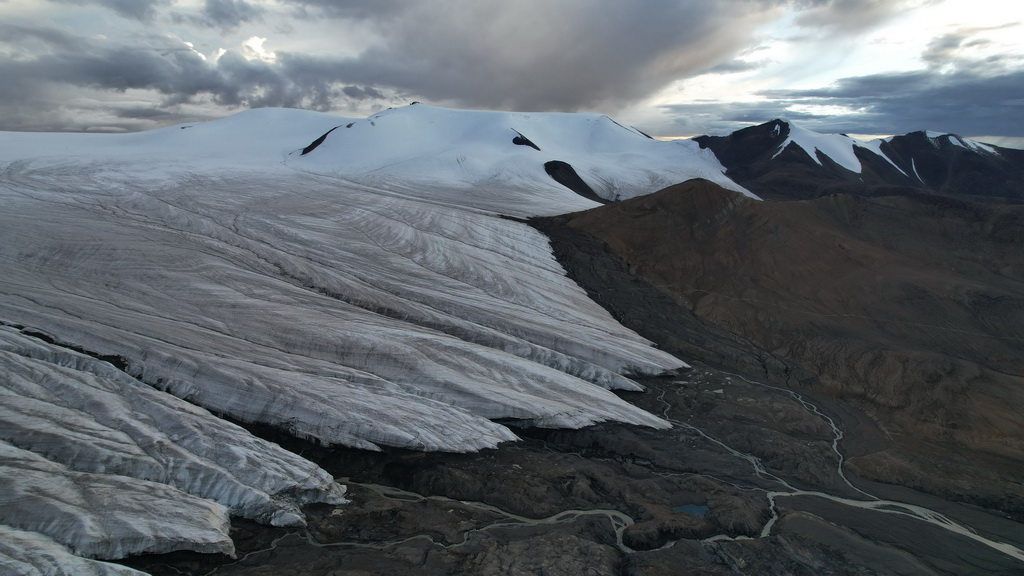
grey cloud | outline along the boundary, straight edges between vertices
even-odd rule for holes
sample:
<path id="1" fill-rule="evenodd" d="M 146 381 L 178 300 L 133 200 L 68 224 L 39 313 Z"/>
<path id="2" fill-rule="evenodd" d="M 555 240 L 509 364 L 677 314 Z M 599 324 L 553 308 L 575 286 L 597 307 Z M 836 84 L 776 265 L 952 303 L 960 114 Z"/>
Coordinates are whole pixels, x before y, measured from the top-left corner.
<path id="1" fill-rule="evenodd" d="M 208 61 L 186 47 L 162 36 L 152 36 L 140 44 L 128 45 L 103 39 L 78 37 L 53 29 L 32 29 L 24 27 L 0 26 L 0 34 L 46 42 L 50 49 L 38 52 L 34 57 L 0 60 L 0 77 L 10 80 L 0 84 L 0 115 L 7 129 L 33 125 L 29 116 L 46 116 L 45 110 L 61 100 L 63 94 L 82 88 L 119 93 L 131 90 L 149 90 L 163 97 L 153 108 L 170 107 L 204 97 L 221 106 L 234 107 L 284 106 L 327 110 L 335 100 L 346 97 L 341 86 L 336 86 L 335 80 L 302 75 L 301 70 L 291 79 L 288 67 L 258 60 L 248 60 L 235 51 L 228 51 L 215 61 Z M 364 87 L 357 95 L 363 99 L 375 97 L 380 92 Z M 154 113 L 137 111 L 135 118 L 153 118 Z M 123 117 L 133 112 L 130 108 L 117 111 Z"/>
<path id="2" fill-rule="evenodd" d="M 403 94 L 462 106 L 567 111 L 598 108 L 612 112 L 675 81 L 708 70 L 725 74 L 759 66 L 733 59 L 750 45 L 754 28 L 763 22 L 769 12 L 784 5 L 801 10 L 804 26 L 859 31 L 881 22 L 919 0 L 727 0 L 712 2 L 689 0 L 651 0 L 643 2 L 623 2 L 616 0 L 523 0 L 503 3 L 474 0 L 450 0 L 444 3 L 384 1 L 366 2 L 315 0 L 289 0 L 293 5 L 324 15 L 360 21 L 382 37 L 384 41 L 347 60 L 322 59 L 314 64 L 326 74 L 345 78 L 347 82 L 386 87 Z"/>
<path id="3" fill-rule="evenodd" d="M 931 65 L 941 65 L 953 61 L 957 59 L 957 53 L 961 47 L 974 32 L 974 30 L 960 30 L 960 31 L 948 33 L 933 39 L 928 45 L 925 51 L 922 55 L 922 59 Z"/>
<path id="4" fill-rule="evenodd" d="M 410 3 L 406 0 L 375 0 L 371 2 L 363 0 L 286 0 L 286 2 L 298 8 L 298 16 L 309 18 L 326 16 L 359 20 L 367 19 L 376 20 L 384 19 L 407 8 Z"/>
<path id="5" fill-rule="evenodd" d="M 315 63 L 328 74 L 347 77 L 350 82 L 385 87 L 428 99 L 475 107 L 497 107 L 530 110 L 575 110 L 600 104 L 612 107 L 644 96 L 674 80 L 717 64 L 746 46 L 765 3 L 736 0 L 716 3 L 655 1 L 640 3 L 570 0 L 554 3 L 534 0 L 512 3 L 482 3 L 477 1 L 460 0 L 443 3 L 404 3 L 399 11 L 391 4 L 373 13 L 355 11 L 387 41 L 366 50 L 358 57 L 340 61 L 322 60 Z"/>
<path id="6" fill-rule="evenodd" d="M 233 24 L 246 21 L 251 19 L 263 12 L 262 8 L 249 3 L 244 0 L 204 0 L 203 13 L 218 23 L 228 23 Z"/>
<path id="7" fill-rule="evenodd" d="M 667 120 L 661 119 L 656 126 L 637 126 L 642 130 L 658 137 L 692 136 L 702 134 L 722 135 L 753 124 L 759 124 L 780 117 L 802 122 L 816 117 L 803 113 L 786 112 L 784 105 L 773 103 L 731 102 L 708 101 L 693 103 L 666 105 L 660 106 L 667 116 Z"/>
<path id="8" fill-rule="evenodd" d="M 961 62 L 965 59 L 961 54 L 961 49 L 983 46 L 991 43 L 991 41 L 978 35 L 988 31 L 1020 26 L 1019 23 L 1011 23 L 998 27 L 976 28 L 963 28 L 934 38 L 928 45 L 921 58 L 931 66 L 939 66 Z"/>
<path id="9" fill-rule="evenodd" d="M 383 1 L 370 3 L 293 0 L 294 5 L 332 17 L 352 19 L 369 28 L 382 40 L 355 57 L 310 56 L 278 50 L 276 62 L 249 61 L 229 51 L 215 63 L 203 63 L 196 54 L 175 48 L 120 46 L 93 40 L 74 50 L 59 47 L 60 42 L 84 39 L 52 38 L 46 50 L 21 63 L 5 62 L 13 78 L 27 77 L 105 90 L 148 89 L 162 93 L 165 103 L 181 103 L 204 93 L 223 106 L 299 106 L 325 110 L 346 100 L 379 99 L 386 94 L 470 107 L 565 111 L 602 107 L 613 113 L 615 107 L 643 97 L 674 80 L 714 66 L 745 48 L 762 12 L 774 3 L 754 0 L 731 0 L 716 2 L 655 0 L 629 4 L 614 0 L 567 0 L 555 3 L 538 0 L 505 3 L 456 0 L 440 3 Z M 255 14 L 240 0 L 207 0 L 202 18 L 226 26 Z"/>
<path id="10" fill-rule="evenodd" d="M 130 106 L 113 110 L 113 115 L 117 117 L 132 120 L 147 120 L 166 121 L 170 123 L 178 122 L 182 115 L 163 109 L 155 109 L 150 107 Z"/>
<path id="11" fill-rule="evenodd" d="M 58 51 L 69 53 L 74 53 L 84 49 L 88 43 L 84 38 L 53 28 L 28 26 L 24 25 L 0 23 L 0 38 L 4 38 L 6 43 L 10 46 L 20 48 L 23 54 L 34 54 Z"/>
<path id="12" fill-rule="evenodd" d="M 374 99 L 382 100 L 386 96 L 379 91 L 371 87 L 344 86 L 341 90 L 343 94 L 357 100 Z"/>
<path id="13" fill-rule="evenodd" d="M 752 62 L 738 59 L 734 59 L 719 64 L 706 71 L 707 74 L 729 74 L 749 71 L 759 69 L 766 65 L 765 61 Z"/>
<path id="14" fill-rule="evenodd" d="M 1024 70 L 996 75 L 983 75 L 971 70 L 945 74 L 925 71 L 897 74 L 884 74 L 845 79 L 827 90 L 774 92 L 768 95 L 779 99 L 805 103 L 834 104 L 862 111 L 848 120 L 849 129 L 854 129 L 853 123 L 864 124 L 874 133 L 899 133 L 925 128 L 967 134 L 1019 136 L 1024 125 L 1024 106 L 1019 105 L 1021 95 L 1024 91 Z"/>
<path id="15" fill-rule="evenodd" d="M 244 0 L 205 0 L 199 13 L 186 13 L 174 12 L 170 17 L 172 21 L 178 24 L 189 24 L 194 26 L 230 30 L 236 28 L 246 22 L 258 19 L 266 12 L 264 8 L 258 5 L 249 3 Z"/>
<path id="16" fill-rule="evenodd" d="M 876 26 L 888 20 L 916 3 L 911 0 L 799 0 L 793 4 L 802 9 L 795 22 L 802 27 L 824 29 L 830 32 L 844 34 L 858 33 Z M 943 0 L 928 0 L 922 5 L 937 4 Z"/>
<path id="17" fill-rule="evenodd" d="M 104 7 L 112 10 L 124 17 L 141 21 L 150 21 L 156 16 L 158 7 L 168 6 L 173 3 L 173 0 L 49 0 L 58 3 L 80 5 L 92 5 Z"/>
<path id="18" fill-rule="evenodd" d="M 172 107 L 203 99 L 223 107 L 285 106 L 329 110 L 350 103 L 417 99 L 464 107 L 570 111 L 595 108 L 611 114 L 677 80 L 708 71 L 727 73 L 758 66 L 736 58 L 749 53 L 755 29 L 782 5 L 802 9 L 805 26 L 865 26 L 905 7 L 911 0 L 756 0 L 647 0 L 639 3 L 614 0 L 521 0 L 514 3 L 450 0 L 443 3 L 390 0 L 359 2 L 351 0 L 279 0 L 277 5 L 309 17 L 337 19 L 339 31 L 354 25 L 378 40 L 353 57 L 311 56 L 277 49 L 274 62 L 247 59 L 231 50 L 215 61 L 206 61 L 183 46 L 153 33 L 122 42 L 72 35 L 45 28 L 18 30 L 33 43 L 32 49 L 19 49 L 19 58 L 0 59 L 0 72 L 5 79 L 0 110 L 23 115 L 33 108 L 30 93 L 40 102 L 54 102 L 71 89 L 114 93 L 137 89 L 159 95 L 153 107 Z M 228 29 L 266 14 L 258 0 L 205 0 L 201 12 L 174 16 L 179 23 Z M 129 10 L 142 20 L 173 0 L 54 0 Z M 0 121 L 9 126 L 15 119 L 0 112 Z M 859 9 L 867 15 L 852 18 Z"/>

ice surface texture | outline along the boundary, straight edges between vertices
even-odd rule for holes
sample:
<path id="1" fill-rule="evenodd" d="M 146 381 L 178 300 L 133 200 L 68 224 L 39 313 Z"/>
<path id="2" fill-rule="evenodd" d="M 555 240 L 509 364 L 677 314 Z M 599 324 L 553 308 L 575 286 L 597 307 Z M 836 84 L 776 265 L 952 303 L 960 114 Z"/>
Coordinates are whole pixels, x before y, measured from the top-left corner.
<path id="1" fill-rule="evenodd" d="M 146 573 L 115 564 L 82 558 L 73 554 L 69 549 L 38 533 L 19 530 L 0 524 L 0 574 L 23 576 L 144 576 Z"/>
<path id="2" fill-rule="evenodd" d="M 300 524 L 303 502 L 341 502 L 343 489 L 318 467 L 213 415 L 272 426 L 319 442 L 372 449 L 385 445 L 424 450 L 471 451 L 516 439 L 504 422 L 551 427 L 579 427 L 607 420 L 665 428 L 667 423 L 619 399 L 610 390 L 638 390 L 628 375 L 661 373 L 683 364 L 617 323 L 563 273 L 545 238 L 518 218 L 569 212 L 596 205 L 556 183 L 544 171 L 545 161 L 567 161 L 594 190 L 609 200 L 651 192 L 666 184 L 701 176 L 730 185 L 716 159 L 693 144 L 656 142 L 601 116 L 459 112 L 416 105 L 359 121 L 294 110 L 255 110 L 217 121 L 127 135 L 0 134 L 0 427 L 2 523 L 31 539 L 33 530 L 50 539 L 33 547 L 63 563 L 67 552 L 103 558 L 176 549 L 232 552 L 226 531 L 229 513 L 279 525 Z M 0 563 L 25 561 L 0 547 Z M 337 128 L 304 156 L 300 152 L 332 128 Z M 511 143 L 519 132 L 537 148 Z M 89 570 L 116 574 L 98 563 Z"/>
<path id="3" fill-rule="evenodd" d="M 197 407 L 138 382 L 110 364 L 28 337 L 9 327 L 0 327 L 0 520 L 11 527 L 43 533 L 81 555 L 114 559 L 131 554 L 187 549 L 232 553 L 234 548 L 227 534 L 228 512 L 274 525 L 303 525 L 300 505 L 309 502 L 343 503 L 344 490 L 315 465 Z"/>

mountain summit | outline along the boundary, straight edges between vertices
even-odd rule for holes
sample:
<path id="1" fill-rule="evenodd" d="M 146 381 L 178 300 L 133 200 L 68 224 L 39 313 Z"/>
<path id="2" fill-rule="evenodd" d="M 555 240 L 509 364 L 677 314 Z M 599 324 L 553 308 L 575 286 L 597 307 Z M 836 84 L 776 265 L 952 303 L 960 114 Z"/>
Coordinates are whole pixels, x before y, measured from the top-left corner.
<path id="1" fill-rule="evenodd" d="M 1024 201 L 1024 151 L 989 145 L 956 135 L 922 131 L 881 139 L 863 141 L 841 134 L 819 134 L 787 121 L 777 119 L 760 125 L 739 130 L 727 136 L 701 136 L 694 139 L 702 148 L 711 149 L 726 168 L 729 177 L 767 199 L 806 199 L 834 193 L 853 193 L 861 195 L 885 195 L 906 187 L 946 195 L 974 197 L 981 200 L 1016 203 Z"/>

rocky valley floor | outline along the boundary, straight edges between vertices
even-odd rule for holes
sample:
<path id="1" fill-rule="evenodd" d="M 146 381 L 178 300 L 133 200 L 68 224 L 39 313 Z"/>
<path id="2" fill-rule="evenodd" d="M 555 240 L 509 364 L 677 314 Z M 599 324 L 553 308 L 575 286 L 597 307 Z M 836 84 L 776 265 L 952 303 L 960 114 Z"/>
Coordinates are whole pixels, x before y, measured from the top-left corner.
<path id="1" fill-rule="evenodd" d="M 644 379 L 647 392 L 627 394 L 626 399 L 673 422 L 671 431 L 618 425 L 600 425 L 579 431 L 522 430 L 523 441 L 474 454 L 459 455 L 391 450 L 382 453 L 324 449 L 279 436 L 275 440 L 322 465 L 349 487 L 350 505 L 309 507 L 307 529 L 275 529 L 237 520 L 232 527 L 238 557 L 186 553 L 132 558 L 127 564 L 154 574 L 737 574 L 1015 574 L 1024 569 L 1024 525 L 998 513 L 942 500 L 903 488 L 866 482 L 841 471 L 841 454 L 862 454 L 885 447 L 885 438 L 855 414 L 823 398 L 798 394 L 700 365 L 677 377 Z M 847 434 L 836 451 L 837 436 Z"/>

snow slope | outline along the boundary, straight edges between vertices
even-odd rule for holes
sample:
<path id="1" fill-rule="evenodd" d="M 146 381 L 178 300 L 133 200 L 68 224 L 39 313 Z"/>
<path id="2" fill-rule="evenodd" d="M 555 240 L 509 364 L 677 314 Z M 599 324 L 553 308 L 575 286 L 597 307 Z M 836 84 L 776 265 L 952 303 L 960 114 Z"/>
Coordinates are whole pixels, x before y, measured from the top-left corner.
<path id="1" fill-rule="evenodd" d="M 821 165 L 820 153 L 844 168 L 858 174 L 862 172 L 861 161 L 857 158 L 854 148 L 858 147 L 869 151 L 882 158 L 904 175 L 908 176 L 907 172 L 898 165 L 895 159 L 890 157 L 882 147 L 883 143 L 891 141 L 892 137 L 865 141 L 853 138 L 844 134 L 828 134 L 811 131 L 789 121 L 776 121 L 785 123 L 788 127 L 788 136 L 779 146 L 773 156 L 775 158 L 791 145 L 800 148 L 819 165 Z M 955 146 L 980 153 L 999 154 L 992 146 L 954 134 L 931 131 L 921 131 L 934 147 L 938 147 L 941 141 L 946 141 Z M 776 126 L 777 134 L 780 126 Z"/>
<path id="2" fill-rule="evenodd" d="M 862 172 L 862 165 L 855 152 L 854 147 L 859 147 L 870 151 L 884 159 L 903 174 L 902 169 L 880 149 L 883 139 L 867 141 L 859 140 L 843 134 L 827 134 L 815 132 L 801 127 L 790 121 L 785 121 L 789 129 L 788 137 L 778 148 L 773 157 L 775 157 L 792 144 L 800 148 L 820 166 L 821 162 L 818 153 L 823 154 L 844 168 L 858 174 Z"/>
<path id="3" fill-rule="evenodd" d="M 944 140 L 955 146 L 978 152 L 985 152 L 998 155 L 998 152 L 990 145 L 954 134 L 938 132 L 936 131 L 927 130 L 921 131 L 931 142 L 933 146 L 938 147 L 940 144 L 940 140 Z"/>
<path id="4" fill-rule="evenodd" d="M 723 175 L 724 169 L 710 152 L 689 141 L 659 142 L 621 125 L 606 116 L 591 114 L 532 114 L 452 110 L 421 105 L 388 110 L 362 120 L 341 124 L 313 151 L 299 159 L 294 165 L 317 172 L 359 174 L 371 178 L 379 174 L 389 181 L 397 175 L 415 175 L 416 183 L 487 182 L 515 181 L 531 187 L 548 181 L 543 164 L 555 160 L 569 163 L 600 197 L 610 200 L 623 199 L 652 192 L 686 179 L 704 178 L 749 195 L 747 191 Z M 509 146 L 518 135 L 534 145 Z"/>
<path id="5" fill-rule="evenodd" d="M 133 134 L 0 134 L 0 152 L 6 162 L 23 160 L 57 165 L 91 164 L 98 169 L 115 159 L 122 175 L 130 175 L 135 181 L 154 183 L 182 172 L 180 164 L 189 163 L 192 172 L 223 174 L 241 171 L 278 172 L 281 168 L 359 180 L 365 184 L 395 187 L 399 182 L 418 187 L 468 187 L 497 184 L 544 193 L 542 205 L 513 206 L 488 193 L 475 194 L 460 204 L 506 213 L 534 216 L 537 209 L 552 208 L 551 189 L 558 187 L 545 172 L 544 163 L 555 160 L 569 163 L 599 195 L 612 201 L 649 193 L 681 181 L 700 177 L 753 196 L 723 174 L 725 170 L 711 152 L 690 141 L 655 141 L 600 114 L 523 113 L 455 110 L 417 104 L 381 112 L 363 120 L 290 109 L 253 109 L 211 122 L 183 125 Z M 540 149 L 512 143 L 517 136 L 525 137 Z M 307 154 L 301 152 L 324 134 L 324 141 Z"/>
<path id="6" fill-rule="evenodd" d="M 281 525 L 301 523 L 302 502 L 341 502 L 343 490 L 314 465 L 213 416 L 272 426 L 325 443 L 373 449 L 386 445 L 425 450 L 469 451 L 516 439 L 506 422 L 552 427 L 578 427 L 609 420 L 656 427 L 669 424 L 619 399 L 610 390 L 638 390 L 629 374 L 657 374 L 683 364 L 617 323 L 565 276 L 545 237 L 518 219 L 596 206 L 548 177 L 544 162 L 565 161 L 604 198 L 631 197 L 695 176 L 730 185 L 716 159 L 693 143 L 656 142 L 601 116 L 454 111 L 416 105 L 357 120 L 295 110 L 252 110 L 225 119 L 127 135 L 0 133 L 0 447 L 4 451 L 5 505 L 18 504 L 2 517 L 10 530 L 39 532 L 54 543 L 38 548 L 61 564 L 59 550 L 106 558 L 141 552 L 186 549 L 231 552 L 225 521 L 229 513 Z M 77 499 L 57 497 L 68 484 L 91 487 Z M 127 501 L 104 496 L 118 491 L 137 495 Z M 0 563 L 22 561 L 0 549 Z M 29 483 L 48 487 L 29 494 Z"/>

